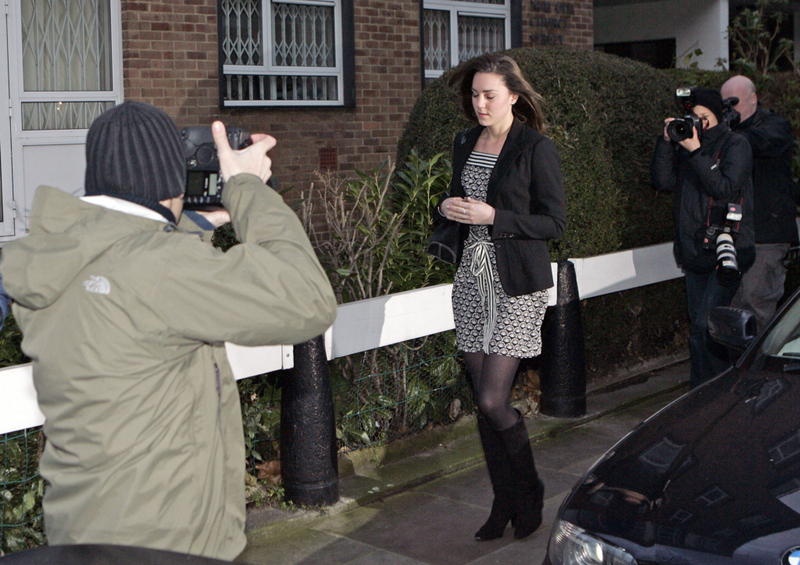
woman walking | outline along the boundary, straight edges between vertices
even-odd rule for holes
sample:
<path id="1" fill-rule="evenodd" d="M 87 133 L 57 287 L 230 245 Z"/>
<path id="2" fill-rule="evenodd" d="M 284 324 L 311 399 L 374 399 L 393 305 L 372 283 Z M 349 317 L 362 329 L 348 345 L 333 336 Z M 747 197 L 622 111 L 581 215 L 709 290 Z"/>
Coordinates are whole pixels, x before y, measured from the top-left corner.
<path id="1" fill-rule="evenodd" d="M 541 351 L 541 326 L 548 302 L 548 288 L 553 286 L 547 240 L 559 238 L 565 229 L 566 215 L 560 160 L 553 142 L 543 135 L 545 124 L 540 104 L 542 99 L 524 79 L 515 61 L 506 55 L 491 54 L 476 58 L 453 76 L 451 84 L 459 82 L 463 110 L 478 125 L 456 136 L 453 160 L 453 178 L 450 190 L 436 206 L 441 219 L 462 223 L 463 252 L 453 284 L 453 303 L 457 340 L 473 383 L 478 409 L 478 427 L 495 496 L 489 519 L 474 536 L 480 541 L 500 538 L 511 520 L 517 540 L 532 534 L 542 522 L 544 486 L 537 474 L 523 416 L 508 401 L 520 359 L 538 356 Z"/>

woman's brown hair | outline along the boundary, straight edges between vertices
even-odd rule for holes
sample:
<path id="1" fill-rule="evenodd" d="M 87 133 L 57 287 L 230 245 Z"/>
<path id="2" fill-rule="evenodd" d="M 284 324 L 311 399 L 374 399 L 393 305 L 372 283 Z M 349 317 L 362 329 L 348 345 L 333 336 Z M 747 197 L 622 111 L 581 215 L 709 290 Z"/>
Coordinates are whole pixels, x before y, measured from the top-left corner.
<path id="1" fill-rule="evenodd" d="M 490 73 L 499 75 L 510 92 L 518 96 L 518 100 L 512 107 L 513 114 L 519 121 L 542 133 L 546 131 L 547 127 L 542 110 L 543 97 L 535 91 L 525 79 L 517 63 L 510 56 L 498 54 L 484 54 L 470 61 L 450 78 L 449 82 L 451 86 L 460 81 L 460 90 L 462 107 L 467 117 L 473 121 L 478 121 L 472 104 L 472 84 L 475 73 Z"/>

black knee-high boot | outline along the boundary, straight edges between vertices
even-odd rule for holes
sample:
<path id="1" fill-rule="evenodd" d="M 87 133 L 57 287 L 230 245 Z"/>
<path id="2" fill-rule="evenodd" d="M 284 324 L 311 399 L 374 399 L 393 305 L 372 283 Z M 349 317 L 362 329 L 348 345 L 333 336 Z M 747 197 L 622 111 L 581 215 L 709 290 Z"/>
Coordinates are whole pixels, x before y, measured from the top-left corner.
<path id="1" fill-rule="evenodd" d="M 509 521 L 513 519 L 515 511 L 515 499 L 514 478 L 511 471 L 511 464 L 506 450 L 498 434 L 480 413 L 477 418 L 479 433 L 485 456 L 494 494 L 494 498 L 489 519 L 475 534 L 475 538 L 479 541 L 486 541 L 501 538 Z"/>
<path id="2" fill-rule="evenodd" d="M 509 457 L 511 466 L 511 472 L 515 485 L 515 539 L 521 539 L 530 535 L 541 525 L 544 495 L 544 486 L 536 470 L 531 446 L 524 420 L 521 413 L 519 419 L 513 426 L 497 432 Z"/>

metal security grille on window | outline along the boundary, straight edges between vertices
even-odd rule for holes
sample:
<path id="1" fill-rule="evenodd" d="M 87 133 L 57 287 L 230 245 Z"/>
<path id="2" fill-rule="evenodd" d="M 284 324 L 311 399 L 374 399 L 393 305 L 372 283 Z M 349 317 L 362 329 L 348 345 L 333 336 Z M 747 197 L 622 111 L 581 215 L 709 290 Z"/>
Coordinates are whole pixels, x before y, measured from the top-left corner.
<path id="1" fill-rule="evenodd" d="M 490 53 L 505 49 L 505 24 L 503 19 L 495 18 L 465 17 L 461 16 L 458 19 L 459 57 L 460 63 L 485 53 Z"/>
<path id="2" fill-rule="evenodd" d="M 450 51 L 449 12 L 441 10 L 424 10 L 425 50 L 425 69 L 445 70 L 449 68 L 451 56 Z"/>
<path id="3" fill-rule="evenodd" d="M 509 32 L 510 8 L 510 0 L 424 0 L 423 30 L 425 77 L 429 81 L 440 76 L 451 67 L 485 53 L 500 51 L 510 46 Z"/>
<path id="4" fill-rule="evenodd" d="M 24 92 L 112 92 L 112 73 L 109 0 L 23 0 L 20 4 L 23 71 Z M 109 103 L 81 102 L 60 103 L 53 101 L 24 104 L 22 126 L 24 130 L 49 129 L 82 129 L 107 107 Z"/>
<path id="5" fill-rule="evenodd" d="M 221 17 L 223 64 L 229 68 L 224 71 L 223 88 L 226 102 L 337 102 L 340 97 L 340 70 L 337 58 L 335 2 L 322 0 L 301 0 L 264 2 L 251 0 L 224 0 L 221 4 Z M 270 10 L 265 28 L 263 18 L 264 10 Z M 253 67 L 251 71 L 240 67 Z"/>
<path id="6" fill-rule="evenodd" d="M 338 86 L 338 77 L 300 76 L 242 75 L 229 75 L 225 77 L 226 93 L 227 100 L 246 101 L 304 101 L 337 100 Z"/>
<path id="7" fill-rule="evenodd" d="M 335 33 L 333 8 L 287 4 L 273 4 L 273 64 L 280 66 L 319 67 L 335 67 L 335 48 L 334 41 Z"/>
<path id="8" fill-rule="evenodd" d="M 88 129 L 96 117 L 114 106 L 114 102 L 106 101 L 102 102 L 70 102 L 22 103 L 22 121 L 24 129 L 31 130 Z"/>
<path id="9" fill-rule="evenodd" d="M 222 48 L 224 56 L 224 65 L 262 65 L 263 39 L 261 33 L 262 26 L 261 17 L 261 1 L 248 0 L 232 0 L 221 3 L 222 21 L 225 32 L 222 42 Z"/>

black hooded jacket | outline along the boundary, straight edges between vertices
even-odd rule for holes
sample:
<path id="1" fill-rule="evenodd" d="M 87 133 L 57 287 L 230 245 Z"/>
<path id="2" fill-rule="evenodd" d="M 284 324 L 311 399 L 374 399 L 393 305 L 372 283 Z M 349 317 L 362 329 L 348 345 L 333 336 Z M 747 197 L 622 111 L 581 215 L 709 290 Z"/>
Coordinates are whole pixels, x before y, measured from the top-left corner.
<path id="1" fill-rule="evenodd" d="M 793 187 L 792 165 L 793 137 L 790 123 L 778 114 L 759 106 L 753 115 L 739 124 L 735 131 L 742 134 L 750 143 L 753 157 L 753 174 L 755 238 L 756 243 L 798 243 L 798 233 L 796 221 L 796 205 L 791 195 Z"/>
<path id="2" fill-rule="evenodd" d="M 725 206 L 730 202 L 742 202 L 743 218 L 738 227 L 735 243 L 740 270 L 744 273 L 752 264 L 755 257 L 753 216 L 752 159 L 750 145 L 744 137 L 735 133 L 725 124 L 720 124 L 703 132 L 701 139 L 701 147 L 691 153 L 659 136 L 652 161 L 651 174 L 654 187 L 659 190 L 675 191 L 674 204 L 675 234 L 674 253 L 677 264 L 685 270 L 700 273 L 713 271 L 716 264 L 716 251 L 703 249 L 702 238 L 708 223 L 718 223 L 724 216 Z"/>

